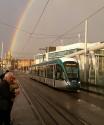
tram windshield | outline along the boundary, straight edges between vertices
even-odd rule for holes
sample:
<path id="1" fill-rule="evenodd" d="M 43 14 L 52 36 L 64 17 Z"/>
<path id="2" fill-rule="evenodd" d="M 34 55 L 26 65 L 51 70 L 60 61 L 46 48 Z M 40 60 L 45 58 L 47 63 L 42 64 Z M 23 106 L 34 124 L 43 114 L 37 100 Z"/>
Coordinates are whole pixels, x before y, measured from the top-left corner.
<path id="1" fill-rule="evenodd" d="M 69 79 L 73 79 L 74 77 L 74 79 L 78 78 L 78 71 L 79 73 L 78 69 L 79 65 L 78 67 L 78 63 L 74 62 L 65 62 L 64 65 Z"/>

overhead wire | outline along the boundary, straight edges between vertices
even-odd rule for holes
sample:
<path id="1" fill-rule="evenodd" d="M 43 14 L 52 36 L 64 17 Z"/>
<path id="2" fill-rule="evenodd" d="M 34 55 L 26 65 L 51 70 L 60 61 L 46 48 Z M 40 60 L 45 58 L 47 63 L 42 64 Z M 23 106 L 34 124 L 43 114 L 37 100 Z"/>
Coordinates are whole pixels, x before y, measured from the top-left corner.
<path id="1" fill-rule="evenodd" d="M 100 12 L 104 9 L 104 6 L 102 6 L 102 7 L 98 9 L 90 15 L 82 20 L 82 21 L 70 29 L 66 31 L 62 34 L 60 35 L 53 41 L 51 42 L 56 42 L 57 40 L 61 38 L 68 33 L 72 31 L 78 27 L 83 23 L 86 21 L 84 20 L 88 20 Z"/>
<path id="2" fill-rule="evenodd" d="M 31 33 L 23 29 L 17 27 L 4 22 L 0 21 L 0 24 L 8 27 L 14 29 L 21 31 L 25 33 L 29 34 Z"/>
<path id="3" fill-rule="evenodd" d="M 48 5 L 50 1 L 51 0 L 47 0 L 46 4 L 45 4 L 41 14 L 40 15 L 32 31 L 29 35 L 28 40 L 27 39 L 26 43 L 29 41 L 31 41 L 32 36 L 35 31 L 37 28 L 41 20 L 42 16 L 43 16 Z M 22 50 L 23 50 L 25 46 L 23 46 Z"/>
<path id="4" fill-rule="evenodd" d="M 45 11 L 48 5 L 50 0 L 47 0 L 47 1 L 43 9 L 41 14 L 36 23 L 31 33 L 32 35 L 34 33 L 36 29 L 39 24 L 41 19 L 44 14 Z"/>
<path id="5" fill-rule="evenodd" d="M 56 36 L 54 35 L 53 35 L 49 34 L 51 35 L 45 34 L 36 34 L 34 33 L 36 30 L 38 26 L 45 11 L 48 5 L 50 0 L 47 0 L 47 1 L 40 16 L 38 19 L 38 20 L 33 29 L 32 32 L 29 32 L 25 30 L 9 24 L 7 23 L 3 23 L 5 22 L 0 21 L 0 24 L 7 26 L 14 29 L 19 30 L 29 35 L 29 39 L 30 39 L 34 36 L 32 35 L 36 36 L 34 35 L 46 35 L 48 39 L 49 36 L 51 36 L 51 38 L 57 38 L 53 41 L 51 42 L 54 42 L 56 41 L 68 33 L 72 31 L 82 24 L 83 22 L 84 24 L 85 20 L 88 20 L 104 9 L 104 6 L 103 6 L 90 15 L 88 17 L 84 18 L 84 20 L 83 20 L 79 23 L 70 29 L 66 31 L 62 34 L 61 35 L 57 35 Z"/>
<path id="6" fill-rule="evenodd" d="M 31 32 L 28 31 L 24 29 L 20 28 L 18 28 L 18 27 L 7 23 L 0 20 L 0 25 L 6 26 L 12 29 L 15 29 L 25 33 L 29 35 L 31 35 Z M 33 32 L 32 37 L 39 36 L 57 36 L 59 35 L 52 34 L 48 34 L 38 33 L 34 33 Z"/>
<path id="7" fill-rule="evenodd" d="M 24 29 L 16 27 L 16 26 L 6 23 L 2 21 L 0 21 L 0 24 L 6 26 L 7 26 L 14 29 L 21 31 L 28 34 L 32 36 L 38 35 L 47 36 L 53 36 L 60 37 L 67 34 L 69 32 L 76 28 L 81 24 L 87 19 L 87 20 L 91 18 L 98 13 L 104 9 L 104 6 L 100 8 L 89 16 L 87 17 L 78 24 L 73 27 L 67 31 L 64 31 L 66 32 L 60 35 L 57 35 L 53 34 L 55 35 L 51 34 L 45 34 L 39 33 L 41 34 L 35 33 L 34 32 L 36 29 L 41 19 L 42 15 L 43 15 L 46 8 L 50 0 L 48 0 L 44 7 L 42 12 L 34 28 L 32 32 L 29 32 Z"/>
<path id="8" fill-rule="evenodd" d="M 57 36 L 56 34 L 56 37 L 53 35 L 47 35 L 47 38 L 49 38 L 49 36 L 54 36 L 50 38 L 56 38 L 56 39 L 51 42 L 56 42 L 57 40 L 61 38 L 68 33 L 72 31 L 82 24 L 83 22 L 84 24 L 85 20 L 89 20 L 91 18 L 104 9 L 104 6 L 103 6 L 96 11 L 84 19 L 79 23 L 70 29 L 66 31 L 62 34 Z M 36 29 L 39 24 L 42 17 L 46 9 L 49 2 L 49 0 L 48 0 L 45 5 L 41 14 L 36 24 L 33 29 L 33 31 L 29 34 L 29 38 L 30 40 L 33 36 L 34 35 L 44 35 L 42 34 L 36 34 L 34 33 Z M 43 39 L 42 37 L 41 39 Z M 63 37 L 63 39 L 64 39 L 64 38 Z M 28 42 L 28 41 L 27 40 L 27 42 Z"/>

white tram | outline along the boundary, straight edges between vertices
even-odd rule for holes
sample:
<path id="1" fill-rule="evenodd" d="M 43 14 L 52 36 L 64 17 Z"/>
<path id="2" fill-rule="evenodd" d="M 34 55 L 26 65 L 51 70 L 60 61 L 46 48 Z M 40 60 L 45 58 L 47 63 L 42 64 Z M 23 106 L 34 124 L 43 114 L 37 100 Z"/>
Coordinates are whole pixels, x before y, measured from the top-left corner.
<path id="1" fill-rule="evenodd" d="M 76 59 L 72 58 L 66 58 L 65 57 L 51 61 L 38 64 L 34 65 L 31 67 L 31 71 L 30 74 L 31 78 L 48 85 L 52 87 L 59 88 L 59 89 L 63 89 L 67 90 L 74 91 L 78 90 L 80 87 L 80 82 L 79 69 L 79 65 Z"/>

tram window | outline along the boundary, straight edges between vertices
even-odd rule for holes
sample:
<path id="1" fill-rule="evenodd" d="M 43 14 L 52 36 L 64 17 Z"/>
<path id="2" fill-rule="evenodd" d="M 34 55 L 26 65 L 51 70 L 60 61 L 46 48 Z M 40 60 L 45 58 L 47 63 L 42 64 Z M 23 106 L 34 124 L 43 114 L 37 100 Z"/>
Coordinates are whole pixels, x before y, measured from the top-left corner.
<path id="1" fill-rule="evenodd" d="M 71 62 L 65 62 L 64 65 L 69 79 L 70 78 L 78 78 L 78 68 L 79 68 L 77 63 Z"/>
<path id="2" fill-rule="evenodd" d="M 57 64 L 56 66 L 55 79 L 60 80 L 64 80 L 65 79 L 65 75 L 63 70 L 61 66 L 62 65 Z"/>
<path id="3" fill-rule="evenodd" d="M 53 65 L 49 65 L 48 67 L 47 65 L 47 78 L 49 78 L 53 79 Z"/>
<path id="4" fill-rule="evenodd" d="M 36 67 L 36 73 L 37 77 L 39 74 L 39 70 L 37 66 Z"/>
<path id="5" fill-rule="evenodd" d="M 39 67 L 39 76 L 41 76 L 42 78 L 43 74 L 43 67 Z"/>
<path id="6" fill-rule="evenodd" d="M 35 67 L 34 66 L 33 71 L 34 75 L 36 71 Z"/>
<path id="7" fill-rule="evenodd" d="M 47 77 L 47 69 L 45 65 L 44 70 L 44 77 Z"/>
<path id="8" fill-rule="evenodd" d="M 42 67 L 39 67 L 39 76 L 42 76 Z"/>
<path id="9" fill-rule="evenodd" d="M 34 73 L 34 67 L 32 67 L 31 70 L 32 73 Z"/>
<path id="10" fill-rule="evenodd" d="M 41 76 L 41 67 L 39 67 L 39 76 Z"/>
<path id="11" fill-rule="evenodd" d="M 44 67 L 42 67 L 41 72 L 41 76 L 44 77 L 44 73 L 45 71 Z"/>
<path id="12" fill-rule="evenodd" d="M 31 68 L 31 73 L 33 73 L 33 68 Z"/>
<path id="13" fill-rule="evenodd" d="M 40 70 L 38 66 L 38 73 L 37 71 L 38 74 L 36 75 L 40 76 Z"/>

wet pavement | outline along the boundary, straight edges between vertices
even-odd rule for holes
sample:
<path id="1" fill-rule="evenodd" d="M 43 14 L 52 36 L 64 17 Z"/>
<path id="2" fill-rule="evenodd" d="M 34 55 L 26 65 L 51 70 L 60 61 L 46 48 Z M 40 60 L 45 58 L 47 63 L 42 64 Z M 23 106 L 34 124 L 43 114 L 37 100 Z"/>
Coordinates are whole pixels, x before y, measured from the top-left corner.
<path id="1" fill-rule="evenodd" d="M 13 125 L 39 125 L 39 122 L 37 118 L 34 114 L 34 112 L 33 112 L 31 107 L 28 101 L 24 95 L 22 91 L 21 91 L 19 95 L 16 97 L 13 107 L 11 115 L 11 120 L 12 118 Z"/>
<path id="2" fill-rule="evenodd" d="M 103 125 L 104 123 L 104 97 L 102 96 L 97 96 L 97 95 L 86 92 L 81 91 L 80 93 L 71 93 L 63 91 L 59 91 L 47 86 L 30 79 L 25 75 L 18 75 L 17 77 L 20 83 L 21 92 L 20 95 L 17 96 L 13 107 L 12 114 L 13 125 L 43 125 L 43 121 L 48 125 L 72 125 Z M 35 112 L 32 106 L 34 106 L 37 110 L 39 113 Z M 41 120 L 39 117 L 40 114 Z"/>

